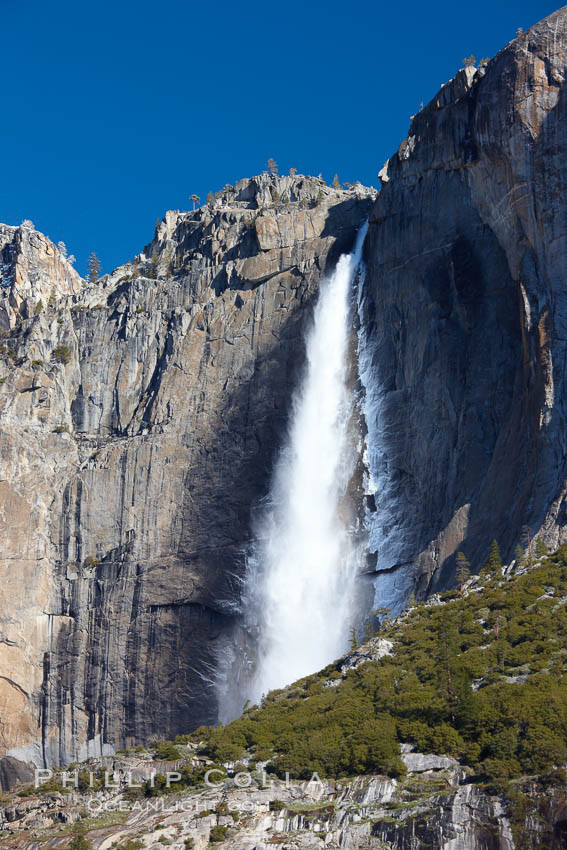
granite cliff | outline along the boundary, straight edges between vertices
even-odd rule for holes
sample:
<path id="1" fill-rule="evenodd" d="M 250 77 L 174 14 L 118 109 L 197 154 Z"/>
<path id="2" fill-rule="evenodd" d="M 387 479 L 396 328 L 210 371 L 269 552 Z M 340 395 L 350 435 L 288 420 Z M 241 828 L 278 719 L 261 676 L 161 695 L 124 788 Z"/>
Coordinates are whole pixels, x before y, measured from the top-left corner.
<path id="1" fill-rule="evenodd" d="M 145 850 L 161 850 L 165 844 L 175 850 L 206 850 L 212 841 L 226 850 L 262 850 L 275 845 L 283 850 L 322 850 L 326 847 L 353 849 L 363 847 L 375 850 L 415 850 L 418 846 L 450 850 L 514 850 L 526 845 L 514 841 L 505 799 L 459 783 L 464 773 L 455 760 L 411 753 L 406 758 L 410 766 L 406 781 L 400 783 L 385 776 L 365 776 L 343 782 L 330 780 L 286 783 L 255 770 L 249 780 L 245 772 L 235 782 L 234 771 L 220 771 L 211 776 L 217 787 L 175 791 L 164 797 L 128 803 L 128 784 L 146 782 L 152 770 L 157 773 L 181 767 L 180 761 L 167 763 L 153 760 L 150 752 L 110 759 L 106 758 L 83 767 L 100 775 L 108 770 L 109 781 L 117 786 L 107 791 L 73 790 L 70 774 L 66 793 L 61 784 L 45 787 L 45 793 L 24 790 L 23 797 L 6 796 L 0 805 L 0 839 L 4 848 L 48 847 L 71 840 L 75 826 L 81 823 L 94 850 L 129 847 L 128 841 Z M 563 845 L 562 798 L 550 798 L 551 818 L 549 828 L 539 830 L 549 841 L 546 850 L 559 850 Z M 191 751 L 184 754 L 186 764 L 198 764 Z"/>
<path id="2" fill-rule="evenodd" d="M 384 484 L 376 498 L 378 569 L 393 570 L 382 589 L 395 602 L 399 585 L 422 594 L 452 582 L 455 552 L 461 547 L 477 569 L 485 562 L 492 539 L 497 539 L 510 559 L 525 527 L 552 547 L 566 539 L 567 376 L 565 372 L 567 241 L 567 91 L 565 84 L 567 53 L 567 6 L 508 43 L 489 63 L 462 69 L 411 121 L 409 134 L 379 174 L 383 184 L 371 216 L 365 251 L 368 268 L 361 312 L 370 400 L 369 430 L 375 478 Z"/>
<path id="3" fill-rule="evenodd" d="M 242 550 L 248 542 L 251 504 L 265 495 L 274 452 L 286 422 L 291 392 L 303 363 L 303 327 L 322 274 L 351 246 L 359 225 L 367 217 L 374 193 L 358 185 L 349 191 L 331 189 L 317 178 L 261 176 L 226 188 L 213 203 L 192 213 L 167 212 L 151 243 L 134 261 L 93 283 L 81 281 L 62 252 L 28 224 L 1 228 L 4 333 L 0 392 L 1 442 L 0 520 L 2 527 L 0 610 L 0 747 L 18 760 L 59 764 L 122 744 L 216 722 L 216 698 L 212 680 L 219 642 L 231 633 L 238 608 L 238 577 L 243 568 Z"/>
<path id="4" fill-rule="evenodd" d="M 303 364 L 303 331 L 320 281 L 370 213 L 365 280 L 359 299 L 361 380 L 365 393 L 368 454 L 372 477 L 380 486 L 368 501 L 371 544 L 369 573 L 378 572 L 378 599 L 399 608 L 412 588 L 420 595 L 452 582 L 455 552 L 462 548 L 477 568 L 495 537 L 508 557 L 526 526 L 552 546 L 567 539 L 566 494 L 565 277 L 567 266 L 565 65 L 567 57 L 567 6 L 510 43 L 485 66 L 462 69 L 412 121 L 408 137 L 381 171 L 382 190 L 333 190 L 316 178 L 259 176 L 224 189 L 212 204 L 190 213 L 167 212 L 152 241 L 132 262 L 93 283 L 82 282 L 61 250 L 27 224 L 1 228 L 0 510 L 2 545 L 0 565 L 0 752 L 23 762 L 60 763 L 216 721 L 215 650 L 233 635 L 252 505 L 266 496 L 273 458 L 285 428 L 291 394 Z"/>

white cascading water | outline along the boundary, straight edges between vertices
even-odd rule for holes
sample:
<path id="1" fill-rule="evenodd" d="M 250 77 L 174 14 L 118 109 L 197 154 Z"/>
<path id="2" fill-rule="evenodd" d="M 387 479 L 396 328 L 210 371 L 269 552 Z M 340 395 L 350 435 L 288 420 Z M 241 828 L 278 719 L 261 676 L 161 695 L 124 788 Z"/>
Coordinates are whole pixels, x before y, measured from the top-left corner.
<path id="1" fill-rule="evenodd" d="M 256 626 L 258 643 L 256 670 L 245 687 L 245 696 L 255 702 L 271 689 L 281 687 L 321 668 L 345 652 L 348 646 L 349 630 L 354 621 L 354 585 L 359 566 L 358 554 L 341 508 L 356 460 L 356 443 L 350 429 L 354 403 L 348 383 L 348 352 L 351 323 L 352 285 L 361 261 L 362 247 L 367 228 L 366 223 L 359 231 L 353 253 L 341 256 L 334 272 L 322 283 L 307 341 L 307 363 L 303 381 L 295 397 L 288 438 L 276 464 L 268 507 L 256 529 L 256 541 L 248 558 L 245 604 L 248 623 Z"/>

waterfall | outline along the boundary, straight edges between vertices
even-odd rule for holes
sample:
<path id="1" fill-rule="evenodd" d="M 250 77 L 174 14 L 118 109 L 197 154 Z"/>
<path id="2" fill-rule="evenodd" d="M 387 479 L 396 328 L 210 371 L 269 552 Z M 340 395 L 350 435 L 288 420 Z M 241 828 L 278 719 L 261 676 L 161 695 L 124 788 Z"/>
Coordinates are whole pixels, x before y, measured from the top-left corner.
<path id="1" fill-rule="evenodd" d="M 254 670 L 240 689 L 240 695 L 255 702 L 265 693 L 318 670 L 345 652 L 348 647 L 349 629 L 354 622 L 354 586 L 360 563 L 344 502 L 357 458 L 357 437 L 352 434 L 353 394 L 348 385 L 349 368 L 348 351 L 351 332 L 353 282 L 361 262 L 362 247 L 368 224 L 360 229 L 353 252 L 341 256 L 333 273 L 323 281 L 306 342 L 307 361 L 304 376 L 294 398 L 287 439 L 276 462 L 268 504 L 254 530 L 256 539 L 248 554 L 244 598 L 244 613 L 248 628 L 255 631 L 257 644 Z"/>

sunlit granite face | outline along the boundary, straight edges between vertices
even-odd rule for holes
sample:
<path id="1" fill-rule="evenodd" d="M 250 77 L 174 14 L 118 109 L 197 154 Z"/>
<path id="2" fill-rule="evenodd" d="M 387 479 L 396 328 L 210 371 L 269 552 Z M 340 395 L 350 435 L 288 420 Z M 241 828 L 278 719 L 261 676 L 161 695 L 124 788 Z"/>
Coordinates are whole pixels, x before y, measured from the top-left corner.
<path id="1" fill-rule="evenodd" d="M 332 189 L 316 178 L 259 176 L 224 190 L 212 205 L 189 213 L 169 212 L 158 226 L 154 240 L 137 259 L 93 284 L 82 281 L 79 294 L 68 294 L 74 272 L 63 257 L 54 266 L 52 299 L 30 286 L 36 300 L 25 314 L 20 310 L 4 347 L 0 376 L 1 455 L 0 512 L 2 543 L 0 570 L 0 719 L 2 751 L 36 763 L 61 763 L 156 734 L 167 737 L 218 718 L 213 682 L 219 641 L 229 639 L 239 612 L 243 550 L 250 538 L 250 506 L 267 494 L 273 460 L 287 423 L 291 395 L 304 361 L 304 327 L 322 276 L 353 243 L 358 227 L 368 214 L 375 193 L 358 185 L 349 191 Z M 58 256 L 58 249 L 36 232 L 25 244 L 29 267 L 41 265 L 44 254 Z M 29 287 L 26 280 L 10 284 L 11 290 Z"/>

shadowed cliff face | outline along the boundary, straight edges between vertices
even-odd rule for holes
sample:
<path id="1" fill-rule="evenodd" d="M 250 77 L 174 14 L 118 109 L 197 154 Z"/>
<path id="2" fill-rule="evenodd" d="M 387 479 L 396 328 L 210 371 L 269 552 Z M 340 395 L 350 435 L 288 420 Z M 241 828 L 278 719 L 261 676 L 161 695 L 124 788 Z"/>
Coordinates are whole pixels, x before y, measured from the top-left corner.
<path id="1" fill-rule="evenodd" d="M 314 178 L 261 176 L 227 189 L 212 209 L 167 214 L 150 246 L 138 258 L 69 299 L 59 286 L 50 306 L 34 315 L 38 294 L 30 284 L 31 318 L 20 317 L 3 350 L 0 408 L 2 422 L 0 504 L 3 543 L 0 570 L 0 746 L 20 759 L 61 763 L 88 755 L 107 742 L 115 745 L 171 735 L 217 720 L 214 680 L 218 641 L 231 633 L 238 608 L 243 549 L 248 543 L 251 505 L 267 492 L 272 462 L 286 424 L 290 397 L 303 362 L 303 327 L 322 276 L 342 252 L 350 250 L 358 227 L 368 214 L 374 196 L 369 190 L 335 191 Z M 283 203 L 271 203 L 276 190 Z"/>
<path id="2" fill-rule="evenodd" d="M 377 496 L 378 510 L 396 517 L 377 569 L 405 565 L 390 575 L 393 585 L 409 574 L 418 591 L 450 582 L 456 551 L 461 547 L 477 569 L 485 561 L 492 538 L 498 539 L 509 557 L 526 524 L 552 546 L 565 539 L 566 378 L 565 373 L 567 241 L 567 113 L 566 108 L 567 6 L 506 46 L 484 69 L 462 69 L 412 121 L 408 137 L 380 174 L 384 184 L 372 213 L 365 253 L 368 266 L 362 313 L 372 365 L 377 431 L 388 470 L 389 487 Z"/>

